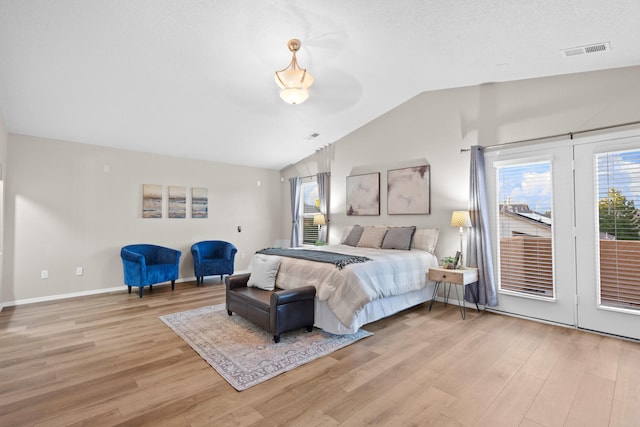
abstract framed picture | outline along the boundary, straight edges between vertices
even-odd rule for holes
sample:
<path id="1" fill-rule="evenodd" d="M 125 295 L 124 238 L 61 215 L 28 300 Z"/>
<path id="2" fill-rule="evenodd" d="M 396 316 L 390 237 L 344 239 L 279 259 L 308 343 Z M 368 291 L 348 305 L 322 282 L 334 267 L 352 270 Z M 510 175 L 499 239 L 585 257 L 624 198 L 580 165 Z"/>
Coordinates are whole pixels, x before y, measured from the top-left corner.
<path id="1" fill-rule="evenodd" d="M 192 218 L 208 218 L 208 192 L 207 188 L 192 188 Z"/>
<path id="2" fill-rule="evenodd" d="M 143 184 L 143 207 L 142 218 L 162 218 L 163 187 L 161 185 L 149 184 Z"/>
<path id="3" fill-rule="evenodd" d="M 186 188 L 182 186 L 169 186 L 169 192 L 168 199 L 169 197 L 168 214 L 168 218 L 186 218 Z"/>
<path id="4" fill-rule="evenodd" d="M 413 214 L 430 214 L 430 165 L 422 165 L 413 167 L 391 170 L 387 171 L 387 213 L 390 215 Z"/>
<path id="5" fill-rule="evenodd" d="M 370 173 L 361 175 L 347 176 L 346 181 L 346 214 L 349 216 L 355 216 L 380 215 L 380 173 Z"/>

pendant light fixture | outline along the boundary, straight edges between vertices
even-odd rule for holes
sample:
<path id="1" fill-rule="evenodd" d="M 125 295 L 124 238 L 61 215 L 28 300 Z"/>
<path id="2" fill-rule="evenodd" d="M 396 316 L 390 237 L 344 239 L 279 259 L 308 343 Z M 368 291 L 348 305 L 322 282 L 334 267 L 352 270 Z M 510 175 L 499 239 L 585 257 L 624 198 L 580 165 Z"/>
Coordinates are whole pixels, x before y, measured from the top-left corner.
<path id="1" fill-rule="evenodd" d="M 279 71 L 275 72 L 275 80 L 277 84 L 281 88 L 280 95 L 281 99 L 290 104 L 299 104 L 307 100 L 309 96 L 309 88 L 313 84 L 314 80 L 312 76 L 307 70 L 300 67 L 297 62 L 296 53 L 301 48 L 301 42 L 297 39 L 290 39 L 287 44 L 289 49 L 292 53 L 292 59 L 288 66 Z"/>

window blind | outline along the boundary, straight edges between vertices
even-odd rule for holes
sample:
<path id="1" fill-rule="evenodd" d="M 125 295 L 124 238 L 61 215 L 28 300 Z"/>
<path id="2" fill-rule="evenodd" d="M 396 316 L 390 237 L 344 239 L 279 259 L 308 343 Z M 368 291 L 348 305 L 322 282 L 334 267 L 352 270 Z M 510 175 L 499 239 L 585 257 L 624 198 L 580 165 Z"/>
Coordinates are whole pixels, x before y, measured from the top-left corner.
<path id="1" fill-rule="evenodd" d="M 317 180 L 316 182 L 315 178 L 302 184 L 302 192 L 303 196 L 301 201 L 302 205 L 302 243 L 314 245 L 319 238 L 319 233 L 318 226 L 313 224 L 313 219 L 314 215 L 320 213 L 319 206 L 319 194 Z"/>
<path id="2" fill-rule="evenodd" d="M 499 289 L 510 293 L 547 298 L 554 298 L 552 212 L 551 165 L 549 161 L 497 167 L 498 221 L 499 243 Z"/>
<path id="3" fill-rule="evenodd" d="M 640 310 L 640 220 L 637 205 L 640 195 L 640 150 L 631 151 L 602 153 L 595 156 L 596 166 L 596 183 L 597 187 L 596 204 L 598 215 L 597 231 L 599 236 L 599 288 L 600 304 L 611 307 Z"/>

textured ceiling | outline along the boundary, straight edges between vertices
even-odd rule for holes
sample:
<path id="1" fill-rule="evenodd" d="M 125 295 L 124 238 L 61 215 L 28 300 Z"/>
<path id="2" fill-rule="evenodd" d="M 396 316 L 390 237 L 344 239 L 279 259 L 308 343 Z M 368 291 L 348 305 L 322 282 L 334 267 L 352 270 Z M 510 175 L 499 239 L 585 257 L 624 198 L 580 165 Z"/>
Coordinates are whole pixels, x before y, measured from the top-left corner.
<path id="1" fill-rule="evenodd" d="M 298 161 L 423 91 L 635 65 L 640 65 L 640 1 L 636 0 L 395 0 L 252 1 L 244 0 L 0 0 L 0 109 L 10 132 L 142 151 L 276 169 Z M 291 61 L 286 41 L 295 37 L 303 41 L 298 60 L 316 79 L 308 102 L 293 107 L 281 101 L 272 75 Z M 560 50 L 608 41 L 611 51 L 567 57 Z"/>

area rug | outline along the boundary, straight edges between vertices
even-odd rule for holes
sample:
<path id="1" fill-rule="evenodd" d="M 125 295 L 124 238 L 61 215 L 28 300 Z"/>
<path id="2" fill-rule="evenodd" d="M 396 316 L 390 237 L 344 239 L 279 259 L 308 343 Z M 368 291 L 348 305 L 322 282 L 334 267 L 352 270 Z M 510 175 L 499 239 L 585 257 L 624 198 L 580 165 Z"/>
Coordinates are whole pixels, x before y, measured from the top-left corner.
<path id="1" fill-rule="evenodd" d="M 372 334 L 362 329 L 355 334 L 345 335 L 333 335 L 316 328 L 311 332 L 302 329 L 281 334 L 281 342 L 275 343 L 272 335 L 236 314 L 229 317 L 223 304 L 161 316 L 161 320 L 186 342 L 227 381 L 236 389 L 240 391 L 244 390 L 353 343 Z"/>

